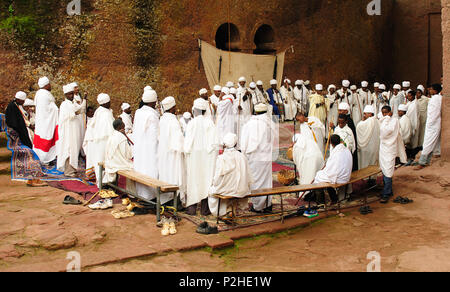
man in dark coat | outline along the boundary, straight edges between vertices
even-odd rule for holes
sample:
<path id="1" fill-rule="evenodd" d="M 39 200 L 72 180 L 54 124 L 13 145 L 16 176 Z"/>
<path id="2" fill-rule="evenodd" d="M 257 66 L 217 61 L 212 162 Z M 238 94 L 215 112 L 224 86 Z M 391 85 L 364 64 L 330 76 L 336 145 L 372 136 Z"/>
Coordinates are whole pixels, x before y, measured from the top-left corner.
<path id="1" fill-rule="evenodd" d="M 26 98 L 26 94 L 20 91 L 16 95 L 14 100 L 10 102 L 6 110 L 5 117 L 6 115 L 6 123 L 8 127 L 14 130 L 18 134 L 21 144 L 32 149 L 33 145 L 30 139 L 24 115 L 25 115 L 25 111 L 22 107 L 24 103 Z"/>

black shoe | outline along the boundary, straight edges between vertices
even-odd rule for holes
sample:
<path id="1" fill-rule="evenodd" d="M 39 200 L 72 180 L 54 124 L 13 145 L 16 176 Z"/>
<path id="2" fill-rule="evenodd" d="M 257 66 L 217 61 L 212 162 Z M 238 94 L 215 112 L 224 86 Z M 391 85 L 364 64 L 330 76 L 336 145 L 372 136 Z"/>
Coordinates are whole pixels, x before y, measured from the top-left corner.
<path id="1" fill-rule="evenodd" d="M 271 214 L 273 210 L 273 206 L 271 206 L 266 208 L 261 212 L 267 214 Z"/>
<path id="2" fill-rule="evenodd" d="M 259 214 L 263 213 L 263 211 L 259 211 L 255 210 L 253 206 L 250 208 L 250 212 L 256 213 Z"/>
<path id="3" fill-rule="evenodd" d="M 149 214 L 149 210 L 148 209 L 140 208 L 135 207 L 131 212 L 135 214 L 137 216 L 143 215 L 147 215 Z"/>
<path id="4" fill-rule="evenodd" d="M 390 198 L 390 196 L 382 196 L 381 201 L 380 199 L 380 203 L 385 204 L 387 204 L 389 202 Z"/>

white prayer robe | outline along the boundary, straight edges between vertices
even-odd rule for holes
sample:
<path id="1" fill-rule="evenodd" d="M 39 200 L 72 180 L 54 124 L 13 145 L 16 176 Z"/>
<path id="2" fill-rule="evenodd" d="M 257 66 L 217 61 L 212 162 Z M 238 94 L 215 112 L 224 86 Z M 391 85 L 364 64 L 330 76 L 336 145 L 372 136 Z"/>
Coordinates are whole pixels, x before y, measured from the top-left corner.
<path id="1" fill-rule="evenodd" d="M 209 99 L 214 106 L 217 107 L 220 101 L 219 96 L 217 96 L 214 94 L 212 95 L 211 95 Z"/>
<path id="2" fill-rule="evenodd" d="M 186 155 L 187 179 L 186 207 L 189 207 L 199 203 L 203 200 L 208 198 L 209 193 L 209 189 L 213 182 L 216 159 L 218 155 L 218 131 L 216 127 L 209 118 L 202 116 L 197 116 L 188 124 L 184 144 L 184 151 Z"/>
<path id="3" fill-rule="evenodd" d="M 352 154 L 355 152 L 356 148 L 356 144 L 355 140 L 354 135 L 351 129 L 350 129 L 347 124 L 346 126 L 342 128 L 338 126 L 335 129 L 334 134 L 339 135 L 344 142 L 347 148 L 350 150 Z"/>
<path id="4" fill-rule="evenodd" d="M 86 100 L 82 100 L 80 96 L 75 94 L 73 102 L 76 111 L 80 111 L 79 115 L 77 115 L 78 129 L 80 134 L 79 135 L 79 139 L 80 139 L 79 143 L 80 149 L 78 150 L 81 150 L 86 130 L 86 116 L 87 102 Z"/>
<path id="5" fill-rule="evenodd" d="M 112 135 L 109 138 L 106 145 L 105 160 L 105 175 L 103 179 L 103 183 L 113 183 L 116 179 L 118 171 L 128 171 L 133 170 L 133 164 L 132 157 L 133 159 L 132 149 L 128 142 L 128 140 L 124 134 L 118 131 L 114 131 Z"/>
<path id="6" fill-rule="evenodd" d="M 376 117 L 371 117 L 363 121 L 361 121 L 356 128 L 358 140 L 358 158 L 359 168 L 362 169 L 366 168 L 370 166 L 378 165 L 380 145 L 380 126 L 378 121 Z"/>
<path id="7" fill-rule="evenodd" d="M 219 139 L 220 144 L 223 144 L 223 138 L 229 133 L 236 134 L 235 121 L 236 118 L 235 115 L 236 114 L 231 95 L 224 97 L 222 101 L 220 101 L 217 110 L 217 128 Z"/>
<path id="8" fill-rule="evenodd" d="M 86 133 L 83 145 L 86 156 L 86 169 L 94 168 L 96 173 L 97 183 L 100 183 L 99 176 L 100 178 L 99 168 L 98 164 L 105 161 L 106 145 L 109 138 L 114 132 L 113 124 L 114 120 L 113 113 L 111 109 L 107 109 L 101 106 L 95 111 L 95 113 L 86 132 Z"/>
<path id="9" fill-rule="evenodd" d="M 308 122 L 300 124 L 300 133 L 303 135 L 307 135 L 311 139 L 316 142 L 321 152 L 324 154 L 325 148 L 324 143 L 325 145 L 325 127 L 321 121 L 318 118 L 310 116 L 312 117 L 308 117 Z"/>
<path id="10" fill-rule="evenodd" d="M 316 184 L 321 183 L 342 184 L 350 182 L 352 172 L 353 164 L 353 159 L 352 155 L 348 149 L 342 144 L 338 144 L 335 148 L 331 149 L 330 156 L 326 164 L 325 168 L 317 173 L 314 183 Z"/>
<path id="11" fill-rule="evenodd" d="M 371 105 L 372 103 L 372 93 L 368 90 L 369 91 L 364 91 L 361 87 L 358 91 L 358 93 L 362 101 L 363 110 L 366 105 Z"/>
<path id="12" fill-rule="evenodd" d="M 272 117 L 273 113 L 273 107 L 270 103 L 270 99 L 267 93 L 268 92 L 262 92 L 257 88 L 252 92 L 254 92 L 254 96 L 252 93 L 252 101 L 254 106 L 255 106 L 260 103 L 264 103 L 268 108 L 268 109 L 267 113 L 269 117 Z"/>
<path id="13" fill-rule="evenodd" d="M 124 112 L 121 112 L 123 113 L 119 116 L 125 125 L 125 133 L 128 135 L 133 133 L 133 123 L 131 115 Z"/>
<path id="14" fill-rule="evenodd" d="M 193 119 L 190 119 L 186 121 L 184 118 L 185 117 L 182 117 L 179 119 L 180 123 L 183 133 L 184 137 L 185 136 L 186 131 L 188 123 Z"/>
<path id="15" fill-rule="evenodd" d="M 249 121 L 252 115 L 252 111 L 251 100 L 249 97 L 246 101 L 243 100 L 244 96 L 247 91 L 247 88 L 243 87 L 238 87 L 237 92 L 236 99 L 234 104 L 235 108 L 235 112 L 237 113 L 236 122 L 236 129 L 238 136 L 242 131 L 243 126 Z M 241 106 L 243 110 L 239 111 L 238 107 Z M 238 146 L 240 142 L 241 141 L 238 141 Z M 225 135 L 227 134 L 226 132 Z"/>
<path id="16" fill-rule="evenodd" d="M 293 158 L 300 176 L 299 185 L 312 184 L 318 171 L 319 171 L 324 167 L 325 163 L 323 155 L 316 142 L 309 137 L 301 134 L 294 146 L 293 151 Z"/>
<path id="17" fill-rule="evenodd" d="M 327 96 L 327 107 L 328 113 L 327 117 L 328 123 L 332 123 L 335 125 L 337 125 L 338 117 L 338 103 L 336 93 L 335 93 L 331 95 L 329 93 Z M 328 124 L 327 127 L 328 129 Z"/>
<path id="18" fill-rule="evenodd" d="M 251 192 L 250 188 L 252 183 L 252 176 L 247 158 L 241 153 L 234 148 L 229 148 L 224 151 L 223 155 L 218 156 L 216 164 L 215 174 L 212 185 L 210 189 L 210 195 L 208 199 L 210 212 L 215 215 L 219 212 L 219 216 L 224 216 L 227 212 L 228 205 L 226 201 L 221 201 L 220 207 L 220 211 L 218 210 L 219 206 L 218 207 L 219 200 L 212 195 L 219 195 L 228 197 L 241 198 L 248 196 Z M 248 199 L 243 199 L 240 203 L 240 209 L 248 208 Z"/>
<path id="19" fill-rule="evenodd" d="M 362 119 L 363 115 L 364 108 L 365 106 L 363 97 L 360 94 L 352 92 L 352 97 L 351 99 L 353 100 L 352 113 L 352 118 L 354 122 L 355 126 L 357 126 Z"/>
<path id="20" fill-rule="evenodd" d="M 72 101 L 65 99 L 60 106 L 58 126 L 59 141 L 57 145 L 57 170 L 64 172 L 65 170 L 65 163 L 68 158 L 71 166 L 76 170 L 78 169 L 78 160 L 81 147 L 80 142 L 80 136 L 78 116 L 76 113 L 76 108 Z"/>
<path id="21" fill-rule="evenodd" d="M 55 160 L 57 154 L 56 139 L 58 116 L 58 108 L 55 103 L 55 98 L 47 89 L 41 89 L 37 91 L 35 97 L 36 111 L 35 132 L 33 144 L 33 150 L 38 156 L 41 162 L 48 163 Z"/>
<path id="22" fill-rule="evenodd" d="M 306 114 L 309 110 L 309 96 L 308 91 L 303 85 L 301 89 L 300 89 L 296 86 L 294 89 L 294 97 L 297 102 L 299 112 L 300 111 L 301 111 Z"/>
<path id="23" fill-rule="evenodd" d="M 399 119 L 400 131 L 402 139 L 405 145 L 407 145 L 410 143 L 412 135 L 412 127 L 411 122 L 408 116 L 406 115 L 405 115 L 400 118 Z"/>
<path id="24" fill-rule="evenodd" d="M 392 110 L 393 114 L 393 117 L 398 118 L 398 109 L 400 104 L 404 104 L 405 102 L 405 95 L 401 92 L 400 92 L 396 95 L 392 95 L 392 96 L 390 100 L 390 106 Z"/>
<path id="25" fill-rule="evenodd" d="M 254 182 L 251 187 L 251 190 L 265 189 L 273 187 L 272 167 L 274 143 L 275 145 L 278 141 L 278 137 L 275 126 L 271 119 L 266 116 L 268 115 L 258 115 L 252 117 L 249 122 L 245 125 L 241 134 L 241 151 L 247 156 L 252 174 Z M 272 196 L 267 197 L 255 198 L 252 199 L 254 209 L 259 212 L 272 205 Z"/>
<path id="26" fill-rule="evenodd" d="M 166 112 L 161 118 L 159 126 L 158 164 L 159 174 L 159 180 L 174 185 L 179 186 L 179 192 L 183 202 L 185 202 L 185 173 L 183 147 L 184 149 L 184 138 L 181 126 L 177 118 L 174 114 Z M 161 203 L 166 203 L 173 199 L 173 193 L 161 195 Z"/>
<path id="27" fill-rule="evenodd" d="M 158 179 L 159 175 L 158 166 L 158 147 L 159 125 L 159 116 L 156 110 L 146 105 L 145 104 L 142 108 L 136 111 L 133 132 L 134 145 L 133 149 L 134 159 L 134 170 L 137 172 L 155 179 Z M 156 190 L 140 184 L 136 184 L 136 190 L 139 196 L 149 200 L 156 198 Z"/>
<path id="28" fill-rule="evenodd" d="M 297 112 L 297 105 L 294 96 L 293 88 L 290 85 L 288 89 L 284 86 L 283 86 L 279 89 L 284 101 L 285 117 L 286 122 L 287 121 L 293 121 Z"/>
<path id="29" fill-rule="evenodd" d="M 433 96 L 428 103 L 427 118 L 425 133 L 422 155 L 428 155 L 436 151 L 440 148 L 441 128 L 442 95 L 438 94 Z"/>
<path id="30" fill-rule="evenodd" d="M 410 120 L 411 124 L 412 133 L 411 138 L 410 145 L 409 145 L 411 149 L 414 149 L 418 147 L 419 139 L 419 126 L 420 121 L 419 116 L 419 111 L 416 98 L 414 101 L 410 102 L 407 103 L 408 109 L 407 114 L 406 114 Z"/>
<path id="31" fill-rule="evenodd" d="M 396 157 L 400 157 L 401 162 L 404 163 L 406 162 L 406 156 L 404 144 L 401 137 L 399 121 L 395 118 L 389 116 L 385 116 L 380 119 L 380 148 L 379 159 L 380 167 L 385 177 L 392 178 L 394 174 L 395 168 L 395 163 Z"/>
<path id="32" fill-rule="evenodd" d="M 423 146 L 427 121 L 428 104 L 430 100 L 427 96 L 423 96 L 419 99 L 417 99 L 417 103 L 419 112 L 419 136 L 418 147 Z"/>

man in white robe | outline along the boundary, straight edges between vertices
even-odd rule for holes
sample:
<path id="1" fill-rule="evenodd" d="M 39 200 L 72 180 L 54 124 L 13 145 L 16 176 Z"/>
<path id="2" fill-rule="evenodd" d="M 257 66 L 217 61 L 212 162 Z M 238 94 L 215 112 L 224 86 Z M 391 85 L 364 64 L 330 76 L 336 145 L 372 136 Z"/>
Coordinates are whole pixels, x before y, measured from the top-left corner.
<path id="1" fill-rule="evenodd" d="M 80 114 L 80 109 L 77 110 L 73 102 L 74 96 L 74 86 L 69 84 L 62 87 L 65 95 L 65 99 L 60 106 L 58 128 L 59 141 L 57 145 L 57 170 L 64 172 L 65 177 L 77 177 L 78 161 L 81 147 L 80 140 L 79 122 L 77 118 Z"/>
<path id="2" fill-rule="evenodd" d="M 338 120 L 338 124 L 336 128 L 335 126 L 334 133 L 334 134 L 339 135 L 345 146 L 351 151 L 352 155 L 355 153 L 356 149 L 356 143 L 354 135 L 352 131 L 348 126 L 348 122 L 347 117 L 346 115 L 339 115 Z"/>
<path id="3" fill-rule="evenodd" d="M 327 118 L 328 123 L 326 124 L 332 123 L 336 125 L 337 124 L 338 114 L 338 102 L 336 90 L 336 86 L 332 84 L 328 86 L 328 93 L 326 97 L 327 99 L 327 109 L 328 113 Z M 328 130 L 328 126 L 327 124 L 327 128 Z"/>
<path id="4" fill-rule="evenodd" d="M 294 97 L 297 102 L 298 107 L 298 111 L 302 111 L 303 113 L 307 114 L 309 110 L 309 95 L 306 88 L 305 89 L 303 80 L 297 80 L 295 83 L 294 93 Z"/>
<path id="5" fill-rule="evenodd" d="M 125 132 L 125 125 L 123 120 L 119 119 L 113 122 L 114 133 L 108 138 L 106 146 L 105 159 L 105 174 L 103 178 L 103 183 L 112 183 L 116 181 L 118 171 L 129 171 L 133 170 L 133 162 L 132 160 L 133 156 L 132 152 L 131 143 Z M 127 189 L 129 189 L 129 183 L 132 182 L 127 181 Z"/>
<path id="6" fill-rule="evenodd" d="M 398 110 L 399 121 L 400 127 L 400 131 L 402 139 L 405 145 L 408 147 L 411 141 L 412 133 L 413 133 L 412 129 L 412 125 L 410 120 L 406 113 L 407 113 L 408 107 L 404 104 L 400 104 Z"/>
<path id="7" fill-rule="evenodd" d="M 353 159 L 350 151 L 345 145 L 341 144 L 341 138 L 337 135 L 332 135 L 330 139 L 331 149 L 329 158 L 324 169 L 318 172 L 315 177 L 314 184 L 326 183 L 335 184 L 344 184 L 349 182 L 351 178 L 353 163 Z M 339 198 L 335 191 L 331 189 L 327 189 L 333 205 L 338 202 Z"/>
<path id="8" fill-rule="evenodd" d="M 352 118 L 354 122 L 354 123 L 356 127 L 361 120 L 363 116 L 364 105 L 365 106 L 363 97 L 358 93 L 356 85 L 352 85 L 350 89 L 351 89 L 351 93 L 353 102 L 352 111 Z"/>
<path id="9" fill-rule="evenodd" d="M 267 111 L 268 116 L 272 118 L 273 112 L 273 108 L 271 104 L 270 103 L 270 98 L 268 94 L 264 89 L 263 85 L 264 85 L 262 81 L 260 80 L 256 82 L 257 87 L 255 91 L 257 96 L 258 103 L 254 104 L 254 106 L 255 106 L 260 103 L 262 103 L 266 105 L 268 109 L 268 113 Z"/>
<path id="10" fill-rule="evenodd" d="M 442 95 L 441 96 L 442 86 L 439 84 L 433 84 L 430 90 L 430 93 L 432 96 L 428 104 L 427 119 L 424 142 L 423 147 L 422 153 L 416 170 L 422 169 L 429 165 L 430 165 L 433 154 L 435 152 L 440 148 L 441 133 Z"/>
<path id="11" fill-rule="evenodd" d="M 155 179 L 158 179 L 159 175 L 158 166 L 158 147 L 159 125 L 159 115 L 156 110 L 157 102 L 157 93 L 153 90 L 149 90 L 144 92 L 142 99 L 143 105 L 141 108 L 136 111 L 133 130 L 134 147 L 133 145 L 134 169 L 137 172 Z M 136 184 L 136 190 L 139 196 L 147 200 L 153 200 L 156 196 L 156 190 L 141 184 Z"/>
<path id="12" fill-rule="evenodd" d="M 379 123 L 375 115 L 375 110 L 373 105 L 369 105 L 365 107 L 363 120 L 359 123 L 356 129 L 358 138 L 358 160 L 359 168 L 362 169 L 366 168 L 370 166 L 378 165 L 380 144 L 380 128 Z"/>
<path id="13" fill-rule="evenodd" d="M 69 84 L 74 87 L 74 97 L 73 102 L 77 111 L 80 111 L 80 113 L 77 117 L 78 125 L 78 129 L 80 133 L 79 137 L 80 141 L 79 140 L 80 149 L 81 151 L 86 129 L 86 122 L 87 100 L 87 93 L 83 98 L 81 97 L 78 84 L 75 82 Z"/>
<path id="14" fill-rule="evenodd" d="M 349 106 L 349 115 L 352 115 L 353 111 L 353 109 L 352 107 L 354 103 L 353 104 L 352 94 L 350 90 L 349 89 L 350 85 L 350 81 L 348 80 L 343 80 L 342 83 L 342 88 L 337 91 L 338 103 L 347 103 Z"/>
<path id="15" fill-rule="evenodd" d="M 214 120 L 215 114 L 215 109 L 213 104 L 211 100 L 209 99 L 208 94 L 208 90 L 204 88 L 200 90 L 199 93 L 200 98 L 201 98 L 208 102 L 208 106 L 206 112 L 205 117 L 210 118 L 213 123 L 215 122 L 215 118 Z"/>
<path id="16" fill-rule="evenodd" d="M 264 104 L 257 104 L 255 108 L 256 115 L 252 117 L 248 123 L 244 127 L 241 136 L 241 152 L 246 155 L 248 159 L 252 175 L 254 182 L 251 187 L 251 190 L 265 189 L 269 189 L 273 187 L 272 167 L 274 145 L 278 140 L 278 134 L 276 130 L 275 125 L 271 119 L 267 115 L 267 106 Z M 253 205 L 252 210 L 254 212 L 271 212 L 272 208 L 272 196 L 266 197 L 252 198 Z"/>
<path id="17" fill-rule="evenodd" d="M 248 196 L 251 192 L 250 188 L 252 183 L 252 176 L 248 161 L 245 155 L 238 151 L 235 147 L 237 144 L 237 135 L 230 133 L 224 137 L 224 154 L 217 157 L 215 173 L 212 185 L 210 189 L 210 195 L 208 200 L 209 204 L 209 208 L 212 214 L 221 217 L 226 215 L 228 210 L 234 206 L 229 206 L 229 201 L 220 201 L 220 211 L 219 209 L 219 200 L 213 195 L 219 195 L 227 197 L 242 198 Z M 248 208 L 248 199 L 241 199 L 237 206 L 239 210 L 244 210 Z"/>
<path id="18" fill-rule="evenodd" d="M 230 94 L 230 92 L 228 88 L 225 87 L 222 89 L 221 100 L 218 105 L 217 110 L 217 129 L 219 137 L 219 142 L 223 145 L 223 139 L 226 134 L 231 133 L 236 133 L 235 122 L 236 117 L 235 116 L 236 114 L 234 106 L 234 98 Z"/>
<path id="19" fill-rule="evenodd" d="M 293 89 L 291 85 L 291 81 L 289 79 L 285 79 L 284 81 L 284 85 L 280 88 L 280 93 L 282 96 L 284 101 L 285 117 L 285 121 L 293 121 L 297 112 L 297 105 L 295 100 L 294 95 Z"/>
<path id="20" fill-rule="evenodd" d="M 184 151 L 186 155 L 187 177 L 187 189 L 186 198 L 187 214 L 196 216 L 198 204 L 200 204 L 200 212 L 202 216 L 206 216 L 210 215 L 208 203 L 209 189 L 212 184 L 214 176 L 215 165 L 218 154 L 219 143 L 218 136 L 218 131 L 211 119 L 204 117 L 208 106 L 208 102 L 202 99 L 198 99 L 194 101 L 194 119 L 188 125 L 184 142 Z"/>
<path id="21" fill-rule="evenodd" d="M 419 130 L 418 147 L 417 152 L 421 151 L 424 142 L 425 132 L 427 121 L 428 106 L 430 99 L 426 96 L 425 95 L 425 89 L 423 85 L 419 85 L 417 89 L 416 98 L 418 107 L 419 115 Z"/>
<path id="22" fill-rule="evenodd" d="M 133 123 L 131 106 L 128 103 L 124 103 L 121 105 L 122 113 L 119 117 L 123 122 L 125 125 L 125 132 L 127 135 L 131 135 L 133 132 Z"/>
<path id="23" fill-rule="evenodd" d="M 393 112 L 393 117 L 398 118 L 398 109 L 400 104 L 405 104 L 405 100 L 406 100 L 405 96 L 403 92 L 401 92 L 401 87 L 399 84 L 395 84 L 393 88 L 393 94 L 390 100 L 390 107 L 392 108 Z"/>
<path id="24" fill-rule="evenodd" d="M 159 176 L 159 180 L 174 185 L 179 186 L 179 195 L 183 202 L 186 202 L 184 194 L 185 194 L 185 182 L 184 145 L 184 138 L 181 126 L 176 116 L 176 100 L 172 97 L 166 97 L 161 103 L 164 113 L 160 120 L 159 129 L 158 162 Z M 173 199 L 173 194 L 161 194 L 161 203 L 165 204 Z"/>
<path id="25" fill-rule="evenodd" d="M 214 106 L 214 111 L 216 111 L 218 104 L 220 101 L 220 96 L 222 88 L 220 85 L 215 85 L 213 89 L 213 95 L 211 95 L 209 99 L 212 103 Z"/>
<path id="26" fill-rule="evenodd" d="M 114 132 L 113 124 L 114 120 L 113 113 L 110 108 L 111 104 L 109 95 L 102 93 L 98 95 L 97 101 L 100 105 L 96 111 L 88 129 L 87 129 L 83 145 L 84 151 L 86 155 L 86 170 L 89 179 L 91 172 L 92 174 L 94 170 L 97 183 L 100 184 L 100 174 L 99 163 L 103 163 L 105 161 L 106 145 L 109 138 Z"/>
<path id="27" fill-rule="evenodd" d="M 323 154 L 317 144 L 309 135 L 301 134 L 296 134 L 294 137 L 293 158 L 299 174 L 299 184 L 302 185 L 312 184 L 317 173 L 319 171 L 324 167 L 325 163 L 324 159 Z"/>
<path id="28" fill-rule="evenodd" d="M 315 117 L 307 117 L 304 113 L 298 112 L 296 116 L 296 120 L 300 125 L 300 134 L 305 135 L 311 139 L 316 142 L 322 154 L 325 154 L 325 127 L 319 119 Z"/>
<path id="29" fill-rule="evenodd" d="M 251 97 L 250 93 L 246 85 L 246 80 L 244 76 L 239 79 L 239 86 L 237 90 L 236 97 L 236 111 L 238 115 L 237 118 L 237 129 L 238 137 L 241 132 L 244 125 L 248 122 L 252 115 L 253 111 Z M 239 137 L 238 139 L 238 146 L 239 144 Z"/>
<path id="30" fill-rule="evenodd" d="M 372 94 L 368 88 L 369 83 L 366 81 L 362 81 L 361 83 L 361 87 L 358 91 L 358 93 L 360 96 L 363 102 L 362 104 L 365 106 L 363 106 L 363 110 L 366 105 L 372 105 L 373 103 L 372 98 Z"/>
<path id="31" fill-rule="evenodd" d="M 51 92 L 51 87 L 49 79 L 45 77 L 40 78 L 38 83 L 40 88 L 35 95 L 36 111 L 36 119 L 35 132 L 33 144 L 33 149 L 42 163 L 47 164 L 55 160 L 57 153 L 57 149 L 56 145 L 58 140 L 58 108 L 55 103 L 55 99 Z"/>
<path id="32" fill-rule="evenodd" d="M 397 118 L 393 118 L 393 114 L 390 106 L 384 106 L 382 109 L 382 114 L 383 116 L 380 120 L 380 148 L 379 163 L 383 174 L 384 188 L 381 197 L 381 203 L 386 204 L 393 195 L 392 182 L 395 169 L 396 159 L 399 156 L 402 163 L 406 163 L 406 156 L 404 144 L 401 137 L 399 122 Z"/>
<path id="33" fill-rule="evenodd" d="M 187 126 L 192 119 L 192 114 L 189 112 L 185 112 L 181 118 L 180 117 L 180 122 L 184 137 L 186 132 Z"/>

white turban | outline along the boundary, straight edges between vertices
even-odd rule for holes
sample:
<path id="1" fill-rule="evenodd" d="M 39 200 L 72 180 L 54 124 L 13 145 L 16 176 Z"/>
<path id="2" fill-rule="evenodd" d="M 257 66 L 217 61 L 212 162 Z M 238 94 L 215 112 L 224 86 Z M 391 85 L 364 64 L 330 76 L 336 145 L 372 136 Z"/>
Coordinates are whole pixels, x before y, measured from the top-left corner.
<path id="1" fill-rule="evenodd" d="M 416 88 L 421 91 L 422 91 L 423 94 L 425 91 L 425 87 L 422 85 L 420 85 Z"/>
<path id="2" fill-rule="evenodd" d="M 78 87 L 78 86 L 77 82 L 73 82 L 73 83 L 68 84 L 74 87 L 74 88 L 77 87 Z"/>
<path id="3" fill-rule="evenodd" d="M 255 89 L 256 87 L 256 83 L 255 82 L 251 82 L 249 86 L 250 86 L 251 89 Z"/>
<path id="4" fill-rule="evenodd" d="M 131 106 L 127 103 L 123 103 L 121 107 L 122 111 L 124 111 L 130 108 Z"/>
<path id="5" fill-rule="evenodd" d="M 167 111 L 173 108 L 176 104 L 175 98 L 171 96 L 167 97 L 161 102 L 161 104 L 162 106 L 164 111 Z"/>
<path id="6" fill-rule="evenodd" d="M 192 118 L 192 114 L 188 112 L 186 112 L 183 114 L 183 118 L 187 120 Z"/>
<path id="7" fill-rule="evenodd" d="M 270 85 L 277 85 L 278 84 L 277 80 L 274 79 L 270 81 Z"/>
<path id="8" fill-rule="evenodd" d="M 336 86 L 332 84 L 328 86 L 328 92 L 331 88 L 336 89 Z"/>
<path id="9" fill-rule="evenodd" d="M 260 103 L 256 105 L 255 106 L 255 112 L 260 113 L 267 112 L 268 110 L 268 109 L 267 105 L 263 104 L 264 103 Z"/>
<path id="10" fill-rule="evenodd" d="M 29 99 L 25 99 L 24 105 L 23 105 L 24 107 L 29 106 L 35 106 L 35 104 L 33 100 Z"/>
<path id="11" fill-rule="evenodd" d="M 400 104 L 398 108 L 399 111 L 402 111 L 407 112 L 408 110 L 408 106 L 404 104 Z"/>
<path id="12" fill-rule="evenodd" d="M 99 94 L 97 98 L 97 102 L 101 105 L 108 104 L 106 103 L 110 102 L 110 96 L 108 94 L 102 93 L 100 94 Z"/>
<path id="13" fill-rule="evenodd" d="M 200 96 L 208 93 L 208 90 L 204 88 L 202 88 L 199 92 L 199 94 Z"/>
<path id="14" fill-rule="evenodd" d="M 256 84 L 259 86 L 263 86 L 263 82 L 260 80 L 258 80 Z"/>
<path id="15" fill-rule="evenodd" d="M 21 91 L 20 91 L 16 93 L 15 98 L 19 100 L 26 100 L 27 96 L 25 92 Z"/>
<path id="16" fill-rule="evenodd" d="M 350 90 L 357 90 L 357 86 L 356 85 L 352 85 L 350 88 Z"/>
<path id="17" fill-rule="evenodd" d="M 149 91 L 153 90 L 151 86 L 146 86 L 144 89 L 144 93 L 145 91 Z"/>
<path id="18" fill-rule="evenodd" d="M 367 81 L 362 81 L 361 84 L 362 89 L 363 88 L 367 88 L 369 84 Z"/>
<path id="19" fill-rule="evenodd" d="M 74 89 L 75 87 L 73 83 L 63 86 L 63 90 L 64 94 L 71 93 L 69 92 L 74 92 Z"/>
<path id="20" fill-rule="evenodd" d="M 381 90 L 386 90 L 386 86 L 384 84 L 380 84 L 378 88 Z"/>
<path id="21" fill-rule="evenodd" d="M 234 87 L 234 83 L 230 81 L 228 83 L 227 81 L 226 87 L 230 88 L 233 87 Z"/>
<path id="22" fill-rule="evenodd" d="M 342 82 L 342 86 L 348 88 L 350 85 L 350 81 L 348 80 L 343 80 Z"/>
<path id="23" fill-rule="evenodd" d="M 216 91 L 221 91 L 222 87 L 220 85 L 216 85 L 213 90 Z"/>
<path id="24" fill-rule="evenodd" d="M 339 110 L 344 110 L 349 111 L 350 109 L 350 107 L 348 103 L 342 102 L 344 103 L 340 103 L 338 109 Z"/>
<path id="25" fill-rule="evenodd" d="M 284 82 L 285 84 L 287 82 L 288 84 L 292 84 L 291 83 L 290 79 L 285 79 Z"/>
<path id="26" fill-rule="evenodd" d="M 305 87 L 306 86 L 310 84 L 310 81 L 308 80 L 304 82 Z"/>
<path id="27" fill-rule="evenodd" d="M 297 80 L 295 83 L 296 86 L 304 85 L 302 84 L 304 83 L 303 80 Z"/>
<path id="28" fill-rule="evenodd" d="M 246 82 L 246 78 L 244 77 L 240 77 L 239 80 L 239 82 Z"/>
<path id="29" fill-rule="evenodd" d="M 229 95 L 230 93 L 230 89 L 227 87 L 223 87 L 221 91 L 223 93 L 226 95 Z"/>
<path id="30" fill-rule="evenodd" d="M 224 143 L 224 145 L 228 148 L 232 148 L 236 146 L 237 142 L 237 135 L 232 133 L 228 133 L 228 135 L 227 133 L 223 139 Z"/>
<path id="31" fill-rule="evenodd" d="M 317 92 L 318 91 L 322 91 L 323 89 L 323 85 L 321 84 L 316 84 L 315 88 Z"/>
<path id="32" fill-rule="evenodd" d="M 406 88 L 410 87 L 411 85 L 412 84 L 408 81 L 404 81 L 402 84 L 403 87 Z"/>
<path id="33" fill-rule="evenodd" d="M 379 88 L 380 84 L 381 83 L 375 82 L 374 84 L 374 88 Z"/>
<path id="34" fill-rule="evenodd" d="M 373 106 L 371 105 L 367 105 L 364 109 L 364 113 L 368 113 L 375 114 L 375 111 Z"/>
<path id="35" fill-rule="evenodd" d="M 237 89 L 233 87 L 229 89 L 231 90 L 229 91 L 231 95 L 232 94 L 237 94 Z"/>
<path id="36" fill-rule="evenodd" d="M 194 101 L 194 108 L 200 110 L 204 111 L 207 110 L 208 104 L 208 102 L 202 98 L 199 98 Z"/>
<path id="37" fill-rule="evenodd" d="M 157 102 L 157 95 L 156 91 L 152 90 L 146 90 L 143 95 L 142 100 L 144 103 L 148 103 Z"/>
<path id="38" fill-rule="evenodd" d="M 40 88 L 42 88 L 49 84 L 50 82 L 48 78 L 47 77 L 43 77 L 39 79 L 38 84 Z"/>
<path id="39" fill-rule="evenodd" d="M 393 89 L 401 90 L 401 86 L 399 84 L 395 84 L 393 87 Z"/>

